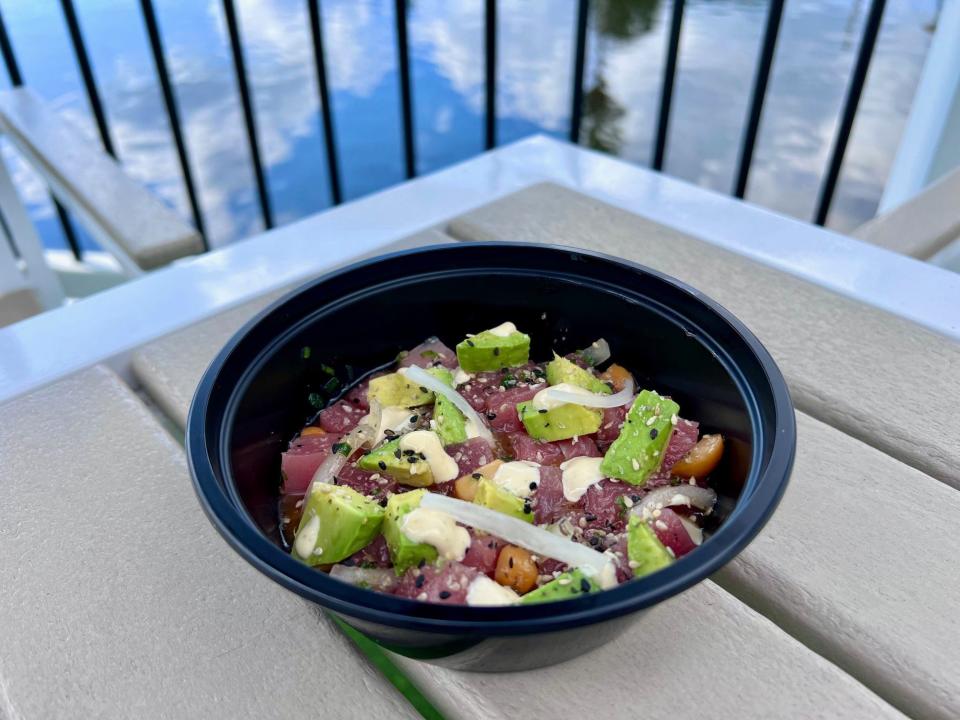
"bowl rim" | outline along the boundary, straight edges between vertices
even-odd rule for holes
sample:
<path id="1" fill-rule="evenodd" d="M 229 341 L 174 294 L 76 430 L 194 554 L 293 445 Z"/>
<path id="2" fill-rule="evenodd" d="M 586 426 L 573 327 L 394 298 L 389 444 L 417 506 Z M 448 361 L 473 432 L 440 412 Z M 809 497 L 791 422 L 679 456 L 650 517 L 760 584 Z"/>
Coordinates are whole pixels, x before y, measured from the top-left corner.
<path id="1" fill-rule="evenodd" d="M 186 433 L 187 458 L 195 492 L 208 519 L 234 550 L 255 568 L 288 589 L 340 615 L 401 629 L 460 636 L 522 635 L 563 630 L 609 620 L 656 604 L 709 577 L 741 552 L 766 524 L 784 493 L 795 456 L 796 428 L 793 406 L 785 380 L 769 352 L 749 329 L 723 306 L 687 284 L 641 264 L 592 251 L 557 245 L 497 241 L 441 244 L 403 250 L 356 262 L 298 286 L 259 312 L 231 337 L 205 371 L 190 403 Z M 248 334 L 295 298 L 333 280 L 402 257 L 455 253 L 506 253 L 514 249 L 535 253 L 573 255 L 649 276 L 674 287 L 726 323 L 741 340 L 762 371 L 774 408 L 775 426 L 766 430 L 760 423 L 755 394 L 730 360 L 719 358 L 736 383 L 746 404 L 755 439 L 772 432 L 772 445 L 765 469 L 757 466 L 761 442 L 754 442 L 750 468 L 741 496 L 729 517 L 700 548 L 653 575 L 629 581 L 609 590 L 558 603 L 500 607 L 476 607 L 419 602 L 358 588 L 336 580 L 293 559 L 258 528 L 244 508 L 239 507 L 227 488 L 220 485 L 211 462 L 211 453 L 222 457 L 232 428 L 230 405 L 243 390 L 251 373 L 280 343 L 275 340 L 244 364 L 240 379 L 228 393 L 227 408 L 218 422 L 216 448 L 207 443 L 207 409 L 221 371 Z M 306 319 L 287 320 L 281 339 Z M 576 270 L 556 274 L 577 275 Z M 463 272 L 481 268 L 467 266 Z M 329 305 L 318 305 L 316 313 Z"/>

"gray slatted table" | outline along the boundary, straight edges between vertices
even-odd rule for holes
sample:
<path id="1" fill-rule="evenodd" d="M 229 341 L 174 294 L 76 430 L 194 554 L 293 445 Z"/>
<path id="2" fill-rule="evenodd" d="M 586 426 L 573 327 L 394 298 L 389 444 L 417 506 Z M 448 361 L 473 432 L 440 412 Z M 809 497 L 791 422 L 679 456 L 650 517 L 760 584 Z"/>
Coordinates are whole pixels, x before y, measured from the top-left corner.
<path id="1" fill-rule="evenodd" d="M 669 703 L 652 709 L 693 718 L 702 702 L 699 696 L 684 705 L 683 688 L 702 687 L 722 717 L 748 705 L 760 716 L 811 717 L 818 710 L 833 716 L 877 716 L 891 711 L 855 681 L 866 684 L 885 700 L 919 717 L 955 717 L 960 711 L 957 677 L 944 669 L 960 665 L 960 629 L 950 610 L 960 586 L 952 575 L 935 584 L 922 581 L 929 566 L 949 568 L 960 546 L 949 525 L 960 509 L 960 492 L 847 434 L 845 430 L 799 412 L 798 457 L 791 487 L 767 531 L 717 578 L 725 589 L 772 619 L 797 640 L 715 585 L 706 583 L 656 610 L 652 623 L 637 626 L 615 646 L 562 666 L 524 675 L 475 675 L 446 671 L 399 658 L 395 659 L 438 707 L 452 717 L 511 717 L 516 696 L 542 708 L 544 717 L 590 708 L 604 695 L 616 707 L 615 693 L 622 683 L 603 682 L 596 666 L 626 667 L 649 646 L 671 645 L 670 662 L 646 661 L 638 675 L 649 679 Z M 451 223 L 451 231 L 468 240 L 466 228 L 483 216 L 509 224 L 511 208 L 527 194 L 554 193 L 566 204 L 589 205 L 587 227 L 602 223 L 605 237 L 670 238 L 662 254 L 669 257 L 669 247 L 693 257 L 716 253 L 725 277 L 736 277 L 741 284 L 769 273 L 806 293 L 805 313 L 834 313 L 837 322 L 847 322 L 847 313 L 870 316 L 876 311 L 701 243 L 649 222 L 558 189 L 542 187 L 516 194 Z M 262 305 L 256 302 L 144 347 L 133 360 L 136 375 L 181 423 L 198 378 L 222 342 Z M 537 240 L 540 232 L 551 239 L 609 252 L 622 249 L 597 242 L 595 229 L 584 235 L 573 221 L 560 225 L 547 221 L 557 210 L 548 198 L 537 208 L 527 207 L 510 230 L 483 231 L 482 236 Z M 923 545 L 923 560 L 890 547 L 892 537 L 925 537 L 934 532 L 937 542 Z M 752 643 L 716 642 L 697 655 L 700 628 L 691 616 L 712 624 L 716 638 L 749 636 Z M 799 363 L 789 382 L 814 386 L 819 365 Z M 905 612 L 904 602 L 923 586 L 925 612 Z M 911 335 L 917 328 L 905 322 L 884 335 L 900 346 L 910 340 L 896 336 L 898 329 Z M 774 329 L 781 326 L 755 309 L 750 324 Z M 775 352 L 780 337 L 769 330 L 763 338 Z M 660 258 L 644 251 L 642 261 L 662 269 Z M 956 352 L 955 345 L 942 343 L 939 352 Z M 804 644 L 836 664 L 832 665 L 810 652 Z M 753 286 L 755 297 L 767 289 Z M 837 402 L 855 402 L 842 395 Z M 933 416 L 933 423 L 951 421 Z M 718 676 L 716 668 L 731 668 Z"/>
<path id="2" fill-rule="evenodd" d="M 227 548 L 207 521 L 194 497 L 181 446 L 160 426 L 138 397 L 109 370 L 96 366 L 0 407 L 0 578 L 0 716 L 6 720 L 61 718 L 227 717 L 232 718 L 351 717 L 359 706 L 373 720 L 416 716 L 409 704 L 320 612 L 261 576 Z"/>

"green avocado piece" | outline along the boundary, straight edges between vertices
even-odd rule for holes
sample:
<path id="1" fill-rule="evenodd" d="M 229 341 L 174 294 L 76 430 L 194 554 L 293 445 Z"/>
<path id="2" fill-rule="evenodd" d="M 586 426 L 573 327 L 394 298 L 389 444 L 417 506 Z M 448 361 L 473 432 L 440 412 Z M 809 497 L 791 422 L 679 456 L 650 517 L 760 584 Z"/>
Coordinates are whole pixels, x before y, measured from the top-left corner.
<path id="1" fill-rule="evenodd" d="M 474 499 L 474 503 L 519 519 L 532 523 L 535 521 L 530 504 L 523 499 L 496 485 L 491 481 L 484 478 L 479 481 Z"/>
<path id="2" fill-rule="evenodd" d="M 384 509 L 377 503 L 368 499 L 350 487 L 321 483 L 316 483 L 307 499 L 290 554 L 309 565 L 316 565 L 336 563 L 350 556 L 370 543 L 379 533 L 384 516 Z"/>
<path id="3" fill-rule="evenodd" d="M 409 451 L 404 452 L 400 448 L 400 437 L 386 443 L 361 457 L 357 464 L 359 468 L 367 471 L 384 473 L 395 479 L 402 484 L 415 487 L 425 487 L 433 484 L 434 479 L 429 463 Z"/>
<path id="4" fill-rule="evenodd" d="M 599 585 L 591 580 L 579 568 L 563 573 L 553 580 L 528 593 L 522 597 L 521 604 L 530 604 L 557 601 L 574 598 L 582 594 L 595 592 L 600 589 Z"/>
<path id="5" fill-rule="evenodd" d="M 546 376 L 548 384 L 552 386 L 565 383 L 577 386 L 595 393 L 609 394 L 613 391 L 609 386 L 591 373 L 565 358 L 555 355 L 554 359 L 546 365 Z"/>
<path id="6" fill-rule="evenodd" d="M 642 390 L 635 399 L 617 439 L 613 442 L 604 457 L 600 469 L 608 477 L 617 478 L 635 485 L 643 485 L 649 476 L 660 467 L 664 451 L 673 432 L 679 407 L 677 403 L 650 390 Z"/>
<path id="7" fill-rule="evenodd" d="M 575 404 L 564 404 L 543 412 L 534 407 L 531 400 L 517 404 L 517 412 L 528 434 L 535 439 L 549 441 L 563 440 L 577 436 L 591 434 L 599 430 L 603 415 L 602 410 Z"/>
<path id="8" fill-rule="evenodd" d="M 528 361 L 530 345 L 530 336 L 520 332 L 514 332 L 504 337 L 496 335 L 489 331 L 484 331 L 460 342 L 456 347 L 459 364 L 465 372 L 493 371 L 508 367 L 523 365 Z"/>
<path id="9" fill-rule="evenodd" d="M 402 575 L 405 570 L 422 562 L 434 563 L 438 556 L 437 550 L 429 544 L 412 542 L 401 530 L 400 523 L 404 515 L 417 508 L 426 491 L 421 489 L 393 495 L 389 498 L 383 523 L 383 533 L 396 575 Z"/>
<path id="10" fill-rule="evenodd" d="M 445 445 L 463 442 L 467 440 L 466 419 L 462 412 L 444 395 L 437 393 L 435 398 L 433 414 L 434 428 L 441 441 Z M 454 387 L 453 373 L 443 368 L 435 368 L 428 371 L 450 387 Z"/>
<path id="11" fill-rule="evenodd" d="M 394 406 L 413 407 L 428 404 L 434 400 L 433 393 L 408 380 L 401 373 L 391 373 L 370 380 L 367 396 L 370 401 L 376 400 L 382 406 Z"/>
<path id="12" fill-rule="evenodd" d="M 673 557 L 646 522 L 636 516 L 632 515 L 629 521 L 627 542 L 628 558 L 633 568 L 633 577 L 642 577 L 670 565 L 673 561 Z"/>

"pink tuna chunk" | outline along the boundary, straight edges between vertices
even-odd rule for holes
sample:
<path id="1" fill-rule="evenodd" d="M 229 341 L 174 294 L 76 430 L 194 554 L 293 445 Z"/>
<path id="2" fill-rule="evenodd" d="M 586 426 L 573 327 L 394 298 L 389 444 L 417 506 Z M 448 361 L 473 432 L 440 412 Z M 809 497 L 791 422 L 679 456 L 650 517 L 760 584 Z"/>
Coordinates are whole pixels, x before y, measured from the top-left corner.
<path id="1" fill-rule="evenodd" d="M 523 431 L 509 434 L 515 460 L 524 460 L 538 463 L 542 465 L 559 465 L 564 459 L 562 450 L 557 443 L 552 443 L 535 440 Z"/>
<path id="2" fill-rule="evenodd" d="M 575 439 L 571 439 L 563 440 L 552 443 L 560 449 L 564 460 L 568 460 L 577 457 L 601 457 L 602 455 L 593 439 L 589 436 L 581 436 Z"/>
<path id="3" fill-rule="evenodd" d="M 449 348 L 436 337 L 431 337 L 411 350 L 398 363 L 399 367 L 406 367 L 415 366 L 427 368 L 438 365 L 449 368 L 455 368 L 458 363 L 455 352 Z"/>
<path id="4" fill-rule="evenodd" d="M 348 486 L 360 493 L 375 498 L 386 498 L 388 494 L 399 492 L 398 483 L 386 474 L 370 472 L 359 468 L 355 465 L 350 464 L 343 467 L 336 477 L 337 484 Z"/>
<path id="5" fill-rule="evenodd" d="M 663 508 L 658 516 L 651 523 L 654 531 L 661 542 L 674 553 L 675 557 L 679 558 L 688 553 L 697 547 L 691 538 L 687 530 L 682 523 L 679 515 L 669 508 Z"/>
<path id="6" fill-rule="evenodd" d="M 284 492 L 290 494 L 304 494 L 316 470 L 325 458 L 329 455 L 331 448 L 339 439 L 339 435 L 329 433 L 322 435 L 310 435 L 292 440 L 287 451 L 282 454 L 281 461 L 281 467 L 284 477 Z"/>
<path id="7" fill-rule="evenodd" d="M 472 567 L 468 567 L 458 562 L 449 562 L 441 569 L 429 563 L 422 568 L 409 568 L 402 577 L 398 586 L 394 592 L 397 596 L 424 601 L 448 604 L 465 604 L 467 592 L 471 581 L 480 575 L 479 571 Z"/>
<path id="8" fill-rule="evenodd" d="M 600 428 L 596 435 L 598 445 L 602 448 L 611 444 L 618 436 L 627 414 L 629 410 L 629 404 L 621 407 L 604 409 Z"/>
<path id="9" fill-rule="evenodd" d="M 319 423 L 322 428 L 329 433 L 343 434 L 355 427 L 361 418 L 365 416 L 367 411 L 345 400 L 341 400 L 322 411 L 319 416 Z"/>
<path id="10" fill-rule="evenodd" d="M 391 562 L 387 545 L 385 539 L 382 535 L 378 535 L 371 543 L 343 562 L 347 565 L 354 565 L 364 567 L 375 567 L 382 568 L 391 567 Z"/>
<path id="11" fill-rule="evenodd" d="M 475 569 L 493 578 L 500 550 L 506 543 L 491 535 L 480 535 L 471 530 L 471 544 L 461 564 Z"/>
<path id="12" fill-rule="evenodd" d="M 491 462 L 496 458 L 493 448 L 482 438 L 474 438 L 464 442 L 447 446 L 444 450 L 457 462 L 460 476 L 470 473 L 476 469 Z"/>
<path id="13" fill-rule="evenodd" d="M 503 432 L 514 432 L 522 430 L 523 426 L 519 418 L 516 407 L 517 403 L 531 401 L 535 394 L 545 387 L 545 383 L 536 385 L 524 385 L 489 395 L 486 400 L 485 410 L 491 426 L 495 430 Z"/>
<path id="14" fill-rule="evenodd" d="M 565 499 L 563 494 L 562 477 L 559 467 L 549 466 L 541 466 L 540 471 L 540 482 L 537 489 L 532 496 L 532 505 L 534 512 L 535 523 L 539 525 L 551 523 L 575 507 Z"/>

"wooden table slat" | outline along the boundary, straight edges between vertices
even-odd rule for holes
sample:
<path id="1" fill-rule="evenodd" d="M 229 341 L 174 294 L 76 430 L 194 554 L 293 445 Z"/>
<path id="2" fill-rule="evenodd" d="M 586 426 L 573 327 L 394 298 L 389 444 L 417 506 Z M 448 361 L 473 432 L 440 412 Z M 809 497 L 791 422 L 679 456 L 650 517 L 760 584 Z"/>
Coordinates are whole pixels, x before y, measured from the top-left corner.
<path id="1" fill-rule="evenodd" d="M 318 610 L 263 577 L 228 548 L 203 515 L 192 489 L 181 446 L 159 426 L 141 401 L 110 370 L 97 366 L 0 406 L 0 572 L 0 717 L 11 718 L 231 717 L 237 720 L 270 717 L 349 718 L 362 706 L 365 719 L 417 718 L 411 706 Z"/>

